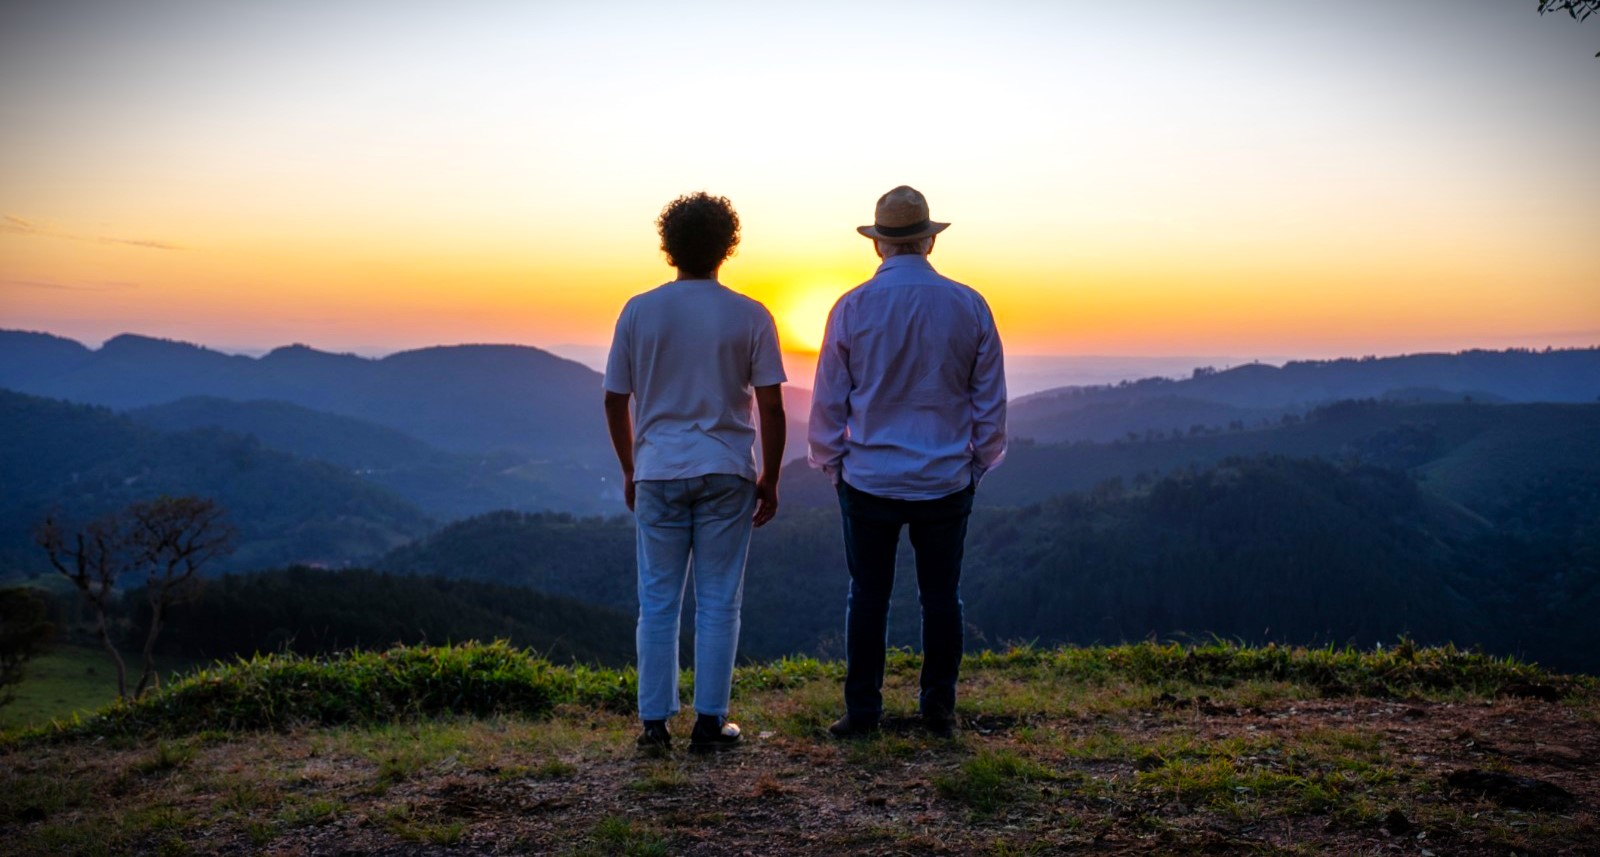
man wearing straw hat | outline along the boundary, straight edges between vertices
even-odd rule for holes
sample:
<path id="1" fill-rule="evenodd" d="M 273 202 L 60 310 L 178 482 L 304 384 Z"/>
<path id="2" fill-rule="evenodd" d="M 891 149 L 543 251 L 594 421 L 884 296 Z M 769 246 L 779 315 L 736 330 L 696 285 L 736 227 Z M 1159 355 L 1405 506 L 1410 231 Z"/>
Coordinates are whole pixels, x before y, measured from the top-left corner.
<path id="1" fill-rule="evenodd" d="M 882 693 L 888 614 L 900 530 L 909 526 L 922 610 L 922 665 L 918 711 L 929 732 L 944 738 L 955 730 L 956 686 L 964 644 L 959 581 L 967 525 L 977 484 L 1005 455 L 1006 405 L 1002 347 L 990 309 L 978 291 L 937 274 L 927 258 L 946 223 L 931 221 L 927 200 L 913 188 L 900 185 L 878 199 L 874 224 L 857 230 L 873 242 L 882 263 L 872 278 L 841 297 L 830 313 L 816 373 L 809 429 L 809 461 L 832 479 L 839 497 L 848 569 L 846 712 L 828 731 L 841 739 L 875 732 L 883 712 Z"/>

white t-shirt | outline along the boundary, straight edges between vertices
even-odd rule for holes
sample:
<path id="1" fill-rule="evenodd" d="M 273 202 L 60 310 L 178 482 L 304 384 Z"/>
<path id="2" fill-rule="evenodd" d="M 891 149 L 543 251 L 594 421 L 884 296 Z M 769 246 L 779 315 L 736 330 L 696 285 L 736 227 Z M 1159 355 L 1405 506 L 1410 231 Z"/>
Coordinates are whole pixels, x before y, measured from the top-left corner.
<path id="1" fill-rule="evenodd" d="M 603 388 L 615 394 L 633 394 L 635 481 L 681 479 L 721 472 L 756 479 L 752 388 L 776 385 L 786 380 L 773 319 L 764 306 L 711 280 L 672 281 L 628 300 L 618 319 L 607 363 Z"/>

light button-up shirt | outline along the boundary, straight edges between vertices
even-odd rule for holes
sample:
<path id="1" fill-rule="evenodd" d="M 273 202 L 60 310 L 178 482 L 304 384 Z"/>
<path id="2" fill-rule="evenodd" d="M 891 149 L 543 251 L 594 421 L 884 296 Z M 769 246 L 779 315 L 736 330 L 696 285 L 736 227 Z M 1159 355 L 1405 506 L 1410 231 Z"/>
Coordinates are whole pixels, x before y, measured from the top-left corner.
<path id="1" fill-rule="evenodd" d="M 1006 393 L 1001 342 L 990 309 L 978 291 L 939 275 L 923 255 L 904 255 L 885 258 L 873 278 L 842 296 L 831 311 L 817 366 L 808 436 L 810 464 L 859 490 L 882 497 L 909 500 L 937 499 L 967 488 L 1003 460 L 1006 446 Z"/>

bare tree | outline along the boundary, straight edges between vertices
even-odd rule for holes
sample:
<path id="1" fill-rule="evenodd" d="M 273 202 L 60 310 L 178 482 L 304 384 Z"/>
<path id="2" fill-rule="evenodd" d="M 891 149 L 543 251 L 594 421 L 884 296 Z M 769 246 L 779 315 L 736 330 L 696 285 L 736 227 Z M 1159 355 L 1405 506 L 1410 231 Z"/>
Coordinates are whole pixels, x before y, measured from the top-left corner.
<path id="1" fill-rule="evenodd" d="M 51 514 L 35 529 L 35 540 L 46 552 L 53 567 L 71 581 L 94 611 L 98 638 L 115 665 L 118 695 L 127 698 L 126 665 L 111 639 L 107 614 L 118 578 L 130 567 L 115 514 L 99 518 L 69 535 L 56 515 Z"/>
<path id="2" fill-rule="evenodd" d="M 211 499 L 195 497 L 164 497 L 133 504 L 123 511 L 126 529 L 125 538 L 135 566 L 146 571 L 146 596 L 152 609 L 150 624 L 142 650 L 142 672 L 133 697 L 138 697 L 157 680 L 153 656 L 155 642 L 161 630 L 165 609 L 193 597 L 198 587 L 198 572 L 207 563 L 230 550 L 235 531 L 223 521 L 223 509 Z"/>
<path id="3" fill-rule="evenodd" d="M 48 517 L 35 531 L 36 542 L 45 549 L 54 568 L 72 582 L 95 612 L 98 638 L 115 664 L 119 697 L 129 699 L 126 664 L 112 641 L 107 614 L 120 577 L 144 572 L 146 596 L 152 608 L 151 622 L 143 645 L 140 678 L 130 698 L 137 698 L 157 682 L 153 651 L 167 608 L 194 596 L 201 567 L 230 550 L 235 531 L 223 521 L 223 509 L 209 498 L 164 496 L 133 504 L 116 513 L 104 516 L 70 535 L 55 516 Z"/>

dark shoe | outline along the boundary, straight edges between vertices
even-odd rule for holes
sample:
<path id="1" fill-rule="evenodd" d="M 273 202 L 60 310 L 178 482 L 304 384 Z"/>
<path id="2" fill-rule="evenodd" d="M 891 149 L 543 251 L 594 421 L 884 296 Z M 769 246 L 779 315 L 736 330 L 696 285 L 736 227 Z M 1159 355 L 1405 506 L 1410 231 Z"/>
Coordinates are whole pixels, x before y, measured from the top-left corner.
<path id="1" fill-rule="evenodd" d="M 864 737 L 878 731 L 878 720 L 854 719 L 847 713 L 828 727 L 828 731 L 834 738 L 847 739 Z"/>
<path id="2" fill-rule="evenodd" d="M 643 721 L 643 730 L 636 740 L 636 745 L 641 749 L 654 750 L 658 749 L 663 750 L 671 748 L 671 738 L 664 720 Z"/>
<path id="3" fill-rule="evenodd" d="M 950 739 L 955 737 L 957 723 L 954 716 L 943 712 L 925 712 L 920 716 L 924 729 L 933 737 L 943 739 Z"/>
<path id="4" fill-rule="evenodd" d="M 730 749 L 740 744 L 742 740 L 741 730 L 737 724 L 726 722 L 722 717 L 702 715 L 698 718 L 690 738 L 690 751 L 695 752 L 712 752 Z"/>

